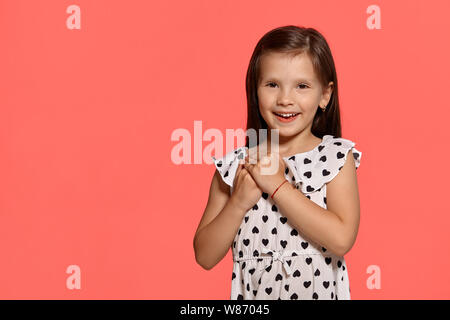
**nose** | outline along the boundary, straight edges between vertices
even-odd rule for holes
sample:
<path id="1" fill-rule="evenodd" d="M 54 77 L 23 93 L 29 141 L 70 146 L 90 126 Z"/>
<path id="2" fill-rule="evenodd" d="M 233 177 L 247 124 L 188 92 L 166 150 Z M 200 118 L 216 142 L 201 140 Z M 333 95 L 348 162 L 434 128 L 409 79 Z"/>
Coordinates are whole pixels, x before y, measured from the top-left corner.
<path id="1" fill-rule="evenodd" d="M 290 97 L 288 92 L 284 91 L 280 91 L 280 96 L 279 94 L 277 103 L 280 105 L 287 105 L 292 104 L 292 99 Z"/>

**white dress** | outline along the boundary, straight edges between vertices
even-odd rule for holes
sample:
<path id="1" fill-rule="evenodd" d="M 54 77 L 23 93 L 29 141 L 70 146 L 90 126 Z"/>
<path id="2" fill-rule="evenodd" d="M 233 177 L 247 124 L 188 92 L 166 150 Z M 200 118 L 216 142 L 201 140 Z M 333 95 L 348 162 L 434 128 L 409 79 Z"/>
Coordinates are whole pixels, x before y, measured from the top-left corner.
<path id="1" fill-rule="evenodd" d="M 313 242 L 292 226 L 267 193 L 263 193 L 258 202 L 245 214 L 232 245 L 233 264 L 231 294 L 230 299 L 234 300 L 267 299 L 291 299 L 350 300 L 350 289 L 347 266 L 344 257 L 335 255 L 323 247 Z M 312 150 L 283 158 L 286 164 L 285 178 L 308 198 L 320 206 L 326 209 L 326 184 L 334 178 L 345 163 L 349 150 L 354 158 L 357 169 L 359 166 L 362 153 L 354 148 L 355 142 L 325 134 L 321 143 Z M 231 195 L 233 191 L 233 182 L 239 162 L 248 152 L 248 148 L 244 146 L 231 151 L 221 158 L 212 157 L 215 165 L 225 183 L 229 184 Z"/>

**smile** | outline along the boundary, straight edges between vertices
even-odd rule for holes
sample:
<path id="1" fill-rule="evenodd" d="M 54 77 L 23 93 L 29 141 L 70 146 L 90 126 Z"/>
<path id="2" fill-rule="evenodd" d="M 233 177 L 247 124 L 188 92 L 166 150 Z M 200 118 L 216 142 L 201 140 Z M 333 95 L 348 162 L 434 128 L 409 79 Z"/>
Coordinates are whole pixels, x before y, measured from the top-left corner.
<path id="1" fill-rule="evenodd" d="M 281 122 L 290 122 L 296 119 L 300 113 L 277 113 L 273 112 L 278 120 Z"/>

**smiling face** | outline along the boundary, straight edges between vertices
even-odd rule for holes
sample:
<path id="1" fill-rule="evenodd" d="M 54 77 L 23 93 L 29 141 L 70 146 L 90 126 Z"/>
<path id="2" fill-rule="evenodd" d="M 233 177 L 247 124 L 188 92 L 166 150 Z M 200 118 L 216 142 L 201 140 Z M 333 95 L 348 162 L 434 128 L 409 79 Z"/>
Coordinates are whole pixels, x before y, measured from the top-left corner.
<path id="1" fill-rule="evenodd" d="M 318 107 L 325 107 L 328 103 L 331 96 L 333 82 L 329 83 L 328 87 L 323 89 L 314 71 L 312 62 L 307 54 L 303 53 L 294 57 L 289 56 L 285 53 L 271 52 L 262 56 L 260 62 L 260 68 L 261 70 L 257 93 L 259 101 L 259 109 L 262 116 L 270 129 L 279 129 L 279 134 L 280 144 L 285 140 L 300 135 L 303 142 L 309 139 L 312 135 L 311 131 L 312 123 Z M 276 114 L 298 114 L 289 118 L 278 117 Z"/>

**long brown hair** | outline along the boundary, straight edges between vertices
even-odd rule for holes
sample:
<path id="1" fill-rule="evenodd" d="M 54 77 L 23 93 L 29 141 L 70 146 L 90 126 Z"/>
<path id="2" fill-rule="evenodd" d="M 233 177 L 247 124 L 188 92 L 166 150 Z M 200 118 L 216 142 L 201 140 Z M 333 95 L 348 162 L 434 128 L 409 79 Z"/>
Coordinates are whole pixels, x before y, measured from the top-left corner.
<path id="1" fill-rule="evenodd" d="M 325 111 L 319 107 L 314 117 L 311 129 L 312 134 L 320 138 L 327 134 L 336 137 L 341 137 L 341 128 L 338 95 L 338 85 L 334 61 L 329 47 L 324 37 L 315 29 L 290 25 L 276 28 L 266 33 L 258 42 L 251 57 L 247 71 L 246 80 L 247 110 L 247 130 L 252 129 L 256 129 L 257 141 L 260 141 L 259 133 L 259 129 L 268 129 L 267 124 L 260 113 L 257 92 L 258 81 L 260 76 L 260 60 L 262 55 L 271 52 L 281 52 L 293 56 L 300 54 L 305 53 L 310 57 L 316 74 L 323 88 L 328 86 L 329 81 L 333 82 L 333 91 Z M 247 134 L 246 139 L 246 146 L 249 147 L 249 137 Z"/>

